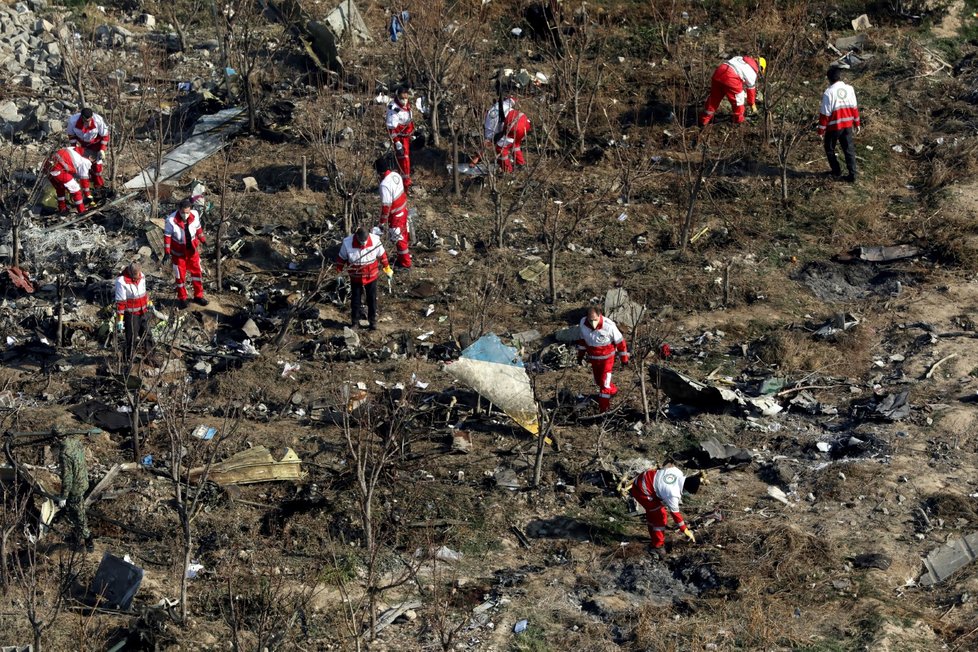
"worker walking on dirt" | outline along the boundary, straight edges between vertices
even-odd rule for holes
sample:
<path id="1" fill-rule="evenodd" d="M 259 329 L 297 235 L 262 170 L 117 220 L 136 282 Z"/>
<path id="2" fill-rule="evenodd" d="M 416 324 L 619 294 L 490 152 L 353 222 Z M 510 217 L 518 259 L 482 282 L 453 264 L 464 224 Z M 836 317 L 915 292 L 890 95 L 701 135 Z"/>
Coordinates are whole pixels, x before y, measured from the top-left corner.
<path id="1" fill-rule="evenodd" d="M 57 501 L 59 507 L 65 508 L 67 519 L 72 529 L 69 540 L 73 546 L 80 546 L 83 542 L 87 552 L 94 552 L 93 538 L 88 526 L 84 501 L 89 485 L 89 480 L 84 447 L 78 435 L 56 439 L 55 450 L 58 454 L 61 479 L 61 492 Z"/>
<path id="2" fill-rule="evenodd" d="M 146 289 L 146 280 L 139 263 L 133 262 L 123 269 L 122 274 L 115 280 L 115 296 L 117 320 L 117 331 L 125 336 L 123 356 L 127 362 L 132 360 L 136 349 L 144 337 L 148 337 L 147 323 L 149 312 L 154 310 L 152 302 L 149 298 Z"/>
<path id="3" fill-rule="evenodd" d="M 164 257 L 171 257 L 177 297 L 180 308 L 186 308 L 188 304 L 188 296 L 186 288 L 186 281 L 188 273 L 194 293 L 194 302 L 205 307 L 209 302 L 204 296 L 204 292 L 199 250 L 199 246 L 206 243 L 198 211 L 194 210 L 192 200 L 188 198 L 181 201 L 177 210 L 166 218 L 164 232 Z"/>
<path id="4" fill-rule="evenodd" d="M 410 93 L 408 89 L 403 87 L 397 89 L 394 100 L 388 104 L 386 118 L 386 126 L 405 189 L 409 188 L 411 184 L 410 144 L 413 139 L 414 126 L 410 102 Z"/>
<path id="5" fill-rule="evenodd" d="M 687 477 L 672 462 L 667 462 L 662 467 L 648 470 L 637 476 L 633 482 L 630 491 L 631 496 L 644 508 L 650 539 L 650 550 L 661 558 L 665 556 L 665 531 L 669 513 L 678 528 L 691 542 L 696 543 L 694 534 L 685 521 L 679 509 L 683 493 L 694 494 L 698 492 L 703 480 L 702 475 L 698 473 Z"/>
<path id="6" fill-rule="evenodd" d="M 409 250 L 409 239 L 407 197 L 402 177 L 398 172 L 391 170 L 387 157 L 380 157 L 375 162 L 375 168 L 380 179 L 379 192 L 382 206 L 379 225 L 387 234 L 390 241 L 394 242 L 397 253 L 397 264 L 401 267 L 406 269 L 412 267 L 412 260 Z"/>
<path id="7" fill-rule="evenodd" d="M 711 90 L 699 122 L 702 128 L 710 123 L 724 97 L 728 100 L 732 107 L 732 121 L 736 124 L 744 123 L 747 105 L 756 114 L 756 86 L 760 75 L 765 74 L 767 62 L 763 57 L 756 60 L 751 57 L 737 57 L 726 61 L 716 68 L 711 81 Z"/>
<path id="8" fill-rule="evenodd" d="M 340 273 L 347 268 L 351 286 L 351 328 L 355 329 L 359 327 L 363 299 L 366 294 L 368 322 L 370 330 L 376 330 L 377 309 L 376 288 L 380 267 L 389 280 L 394 276 L 383 246 L 378 237 L 369 233 L 365 227 L 359 227 L 356 232 L 343 240 L 336 262 L 336 271 Z"/>
<path id="9" fill-rule="evenodd" d="M 68 211 L 66 201 L 69 192 L 77 211 L 80 215 L 86 211 L 85 199 L 93 200 L 89 178 L 92 163 L 82 155 L 81 148 L 64 148 L 55 152 L 45 164 L 45 168 L 48 172 L 50 182 L 55 189 L 58 206 L 58 212 L 64 216 Z"/>
<path id="10" fill-rule="evenodd" d="M 600 307 L 591 306 L 580 322 L 581 338 L 577 341 L 578 355 L 578 364 L 582 363 L 585 357 L 590 361 L 594 378 L 599 390 L 598 401 L 600 413 L 607 412 L 610 406 L 610 400 L 618 391 L 611 379 L 615 358 L 619 358 L 624 366 L 628 366 L 629 356 L 624 338 L 615 323 L 603 315 Z"/>
<path id="11" fill-rule="evenodd" d="M 83 155 L 93 162 L 93 180 L 96 188 L 104 187 L 103 169 L 105 153 L 107 149 L 110 137 L 109 129 L 104 119 L 90 108 L 81 108 L 79 113 L 73 114 L 68 120 L 66 131 L 69 137 L 70 144 L 74 147 L 81 147 Z"/>
<path id="12" fill-rule="evenodd" d="M 844 177 L 845 181 L 852 183 L 856 181 L 856 162 L 854 136 L 861 131 L 860 117 L 855 93 L 853 87 L 842 80 L 843 68 L 837 66 L 829 67 L 827 78 L 830 84 L 823 94 L 819 112 L 818 135 L 823 138 L 825 152 L 833 177 L 842 178 L 841 169 L 835 153 L 836 144 L 841 144 L 849 176 Z"/>
<path id="13" fill-rule="evenodd" d="M 517 98 L 510 96 L 493 104 L 486 114 L 484 128 L 484 135 L 487 145 L 495 148 L 496 156 L 500 168 L 506 172 L 512 172 L 514 160 L 517 165 L 524 166 L 526 162 L 522 150 L 522 143 L 531 128 L 530 119 L 516 108 Z M 504 117 L 500 120 L 500 111 Z"/>

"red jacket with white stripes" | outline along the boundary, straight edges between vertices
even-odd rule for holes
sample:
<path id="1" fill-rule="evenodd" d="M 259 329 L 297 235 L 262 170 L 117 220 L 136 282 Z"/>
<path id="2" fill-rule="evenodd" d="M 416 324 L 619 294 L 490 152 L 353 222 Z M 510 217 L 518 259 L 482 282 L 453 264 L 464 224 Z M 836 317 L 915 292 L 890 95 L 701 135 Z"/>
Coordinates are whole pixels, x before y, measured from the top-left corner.
<path id="1" fill-rule="evenodd" d="M 386 225 L 389 220 L 397 222 L 407 217 L 407 198 L 404 188 L 402 176 L 396 172 L 388 170 L 380 183 L 379 190 L 382 206 L 380 220 L 380 225 Z"/>
<path id="2" fill-rule="evenodd" d="M 122 315 L 126 313 L 138 315 L 146 314 L 149 305 L 149 301 L 146 289 L 145 277 L 142 273 L 136 280 L 124 274 L 115 279 L 115 298 L 117 309 L 117 314 Z"/>
<path id="3" fill-rule="evenodd" d="M 378 278 L 380 265 L 386 269 L 389 265 L 386 253 L 379 239 L 373 235 L 369 235 L 366 243 L 359 243 L 354 234 L 345 238 L 341 246 L 336 262 L 336 271 L 341 272 L 347 265 L 351 283 L 365 285 L 373 282 Z"/>
<path id="4" fill-rule="evenodd" d="M 182 258 L 196 255 L 199 244 L 206 242 L 197 210 L 191 210 L 185 222 L 182 213 L 178 210 L 167 217 L 164 230 L 164 251 L 176 258 Z M 186 237 L 189 224 L 190 246 L 187 246 Z"/>
<path id="5" fill-rule="evenodd" d="M 638 476 L 633 483 L 633 490 L 637 491 L 649 499 L 659 501 L 669 512 L 680 531 L 685 531 L 687 526 L 679 509 L 683 483 L 685 479 L 683 473 L 677 468 L 671 466 L 661 469 L 649 469 Z"/>
<path id="6" fill-rule="evenodd" d="M 402 106 L 397 100 L 390 102 L 387 108 L 386 121 L 386 128 L 391 137 L 410 136 L 414 131 L 414 127 L 411 109 L 409 102 Z"/>
<path id="7" fill-rule="evenodd" d="M 839 80 L 827 88 L 823 95 L 819 112 L 819 118 L 818 135 L 824 135 L 826 131 L 839 131 L 860 126 L 860 117 L 855 93 L 853 87 Z"/>
<path id="8" fill-rule="evenodd" d="M 64 148 L 55 152 L 49 160 L 47 165 L 49 173 L 53 176 L 58 176 L 61 172 L 65 172 L 77 178 L 88 179 L 91 167 L 91 161 L 82 155 L 79 148 Z"/>
<path id="9" fill-rule="evenodd" d="M 586 353 L 589 360 L 605 360 L 617 355 L 622 361 L 627 364 L 629 355 L 627 351 L 626 343 L 619 329 L 613 321 L 604 316 L 600 318 L 597 327 L 592 329 L 585 315 L 580 322 L 581 339 L 577 340 L 577 347 L 580 354 Z"/>
<path id="10" fill-rule="evenodd" d="M 98 147 L 104 152 L 107 148 L 110 137 L 108 126 L 100 115 L 95 114 L 87 121 L 82 118 L 80 112 L 69 117 L 67 125 L 67 132 L 72 145 L 82 145 L 86 147 Z"/>

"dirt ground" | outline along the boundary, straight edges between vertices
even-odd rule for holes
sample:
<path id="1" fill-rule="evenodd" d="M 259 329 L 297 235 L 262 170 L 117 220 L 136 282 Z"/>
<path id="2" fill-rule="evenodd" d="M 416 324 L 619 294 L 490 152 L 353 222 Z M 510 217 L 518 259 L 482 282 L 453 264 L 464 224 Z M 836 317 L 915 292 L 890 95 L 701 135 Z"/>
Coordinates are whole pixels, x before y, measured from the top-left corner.
<path id="1" fill-rule="evenodd" d="M 860 97 L 865 129 L 857 138 L 860 178 L 854 186 L 826 178 L 821 143 L 808 129 L 824 84 L 822 70 L 838 56 L 822 44 L 853 33 L 847 21 L 866 10 L 861 3 L 753 9 L 746 35 L 740 2 L 691 6 L 607 1 L 581 12 L 564 8 L 562 59 L 544 41 L 508 36 L 524 4 L 495 2 L 479 10 L 436 2 L 451 31 L 416 8 L 414 42 L 384 41 L 385 9 L 361 2 L 374 46 L 344 45 L 345 74 L 322 81 L 281 26 L 265 28 L 275 43 L 259 85 L 261 126 L 172 182 L 173 196 L 155 207 L 145 196 L 90 220 L 107 232 L 105 246 L 83 254 L 24 253 L 38 290 L 32 296 L 7 286 L 0 312 L 6 341 L 0 371 L 0 415 L 6 432 L 92 427 L 97 418 L 77 416 L 78 406 L 94 400 L 111 414 L 141 413 L 138 461 L 117 476 L 89 509 L 95 553 L 71 553 L 64 518 L 35 540 L 38 499 L 4 481 L 1 645 L 40 642 L 44 649 L 125 649 L 390 650 L 970 650 L 978 646 L 978 564 L 972 563 L 931 588 L 920 583 L 929 552 L 978 530 L 978 354 L 974 154 L 972 2 L 958 2 L 921 22 L 879 8 L 862 53 L 872 54 L 848 73 Z M 348 218 L 372 225 L 379 211 L 371 163 L 383 141 L 383 105 L 373 99 L 406 76 L 426 98 L 438 86 L 419 72 L 438 41 L 467 55 L 451 62 L 443 119 L 457 115 L 463 157 L 479 148 L 482 113 L 496 66 L 546 70 L 550 84 L 516 91 L 534 124 L 524 169 L 453 184 L 451 125 L 442 122 L 442 144 L 417 150 L 412 190 L 414 267 L 381 284 L 379 329 L 348 338 L 349 302 L 331 267 Z M 115 341 L 99 330 L 112 315 L 103 288 L 146 243 L 144 225 L 189 192 L 194 179 L 207 184 L 205 279 L 210 306 L 176 310 L 169 268 L 143 251 L 150 296 L 168 317 L 153 350 L 126 374 Z M 530 329 L 540 333 L 520 351 L 558 446 L 545 445 L 540 483 L 532 481 L 538 440 L 445 369 L 472 341 L 493 332 L 508 344 Z M 597 414 L 593 379 L 556 337 L 617 286 L 648 309 L 648 319 L 624 330 L 633 364 L 614 368 L 619 392 L 608 415 Z M 616 492 L 618 481 L 670 459 L 689 470 L 708 468 L 710 483 L 682 503 L 698 541 L 694 545 L 670 528 L 665 561 L 648 554 L 644 517 Z M 706 140 L 693 145 L 694 118 L 717 62 L 755 47 L 773 51 L 760 114 L 738 129 L 722 113 Z M 754 394 L 773 378 L 782 412 L 768 416 L 742 409 L 697 410 L 656 391 L 650 363 L 666 365 L 698 381 Z M 301 460 L 301 480 L 232 485 L 185 483 L 186 472 L 259 445 L 279 461 L 289 447 Z M 92 609 L 83 598 L 104 553 L 128 558 L 145 573 L 131 610 Z M 115 465 L 134 461 L 131 423 L 86 438 L 92 487 Z M 153 132 L 143 132 L 115 156 L 120 181 L 152 156 Z M 858 246 L 915 245 L 916 255 L 887 262 L 861 262 Z M 580 135 L 572 114 L 574 83 L 594 85 L 592 116 Z M 734 465 L 706 458 L 699 444 L 709 437 L 746 451 L 750 460 Z M 519 271 L 547 256 L 556 237 L 555 298 L 546 279 L 523 281 Z M 788 199 L 782 199 L 778 144 L 790 135 L 782 115 L 802 129 L 787 164 Z M 67 282 L 64 342 L 54 346 L 58 299 L 53 284 L 60 273 Z M 18 463 L 55 468 L 48 446 L 15 448 Z M 168 58 L 166 77 L 181 80 L 200 64 L 193 53 Z M 886 397 L 907 391 L 910 410 L 893 420 L 878 411 Z M 814 332 L 846 313 L 859 323 L 827 339 Z M 222 215 L 223 288 L 217 289 L 215 235 Z M 186 620 L 177 601 L 188 561 L 202 566 L 186 584 Z M 203 424 L 219 433 L 208 442 L 189 434 Z M 451 447 L 461 431 L 472 441 L 466 454 Z M 198 18 L 194 39 L 209 37 L 212 26 Z M 126 11 L 111 5 L 108 16 L 129 25 Z"/>

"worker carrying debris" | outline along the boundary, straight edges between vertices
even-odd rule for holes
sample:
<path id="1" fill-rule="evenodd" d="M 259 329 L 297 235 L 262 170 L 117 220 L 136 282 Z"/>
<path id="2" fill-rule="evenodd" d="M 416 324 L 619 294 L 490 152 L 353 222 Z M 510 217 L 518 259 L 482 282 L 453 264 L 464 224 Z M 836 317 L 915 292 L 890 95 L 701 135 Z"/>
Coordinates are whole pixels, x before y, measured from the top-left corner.
<path id="1" fill-rule="evenodd" d="M 486 114 L 484 126 L 484 136 L 488 146 L 494 146 L 498 163 L 501 169 L 506 172 L 513 172 L 513 162 L 523 167 L 526 163 L 522 150 L 522 143 L 531 128 L 530 120 L 527 116 L 516 108 L 517 98 L 510 96 L 493 104 Z M 500 109 L 504 119 L 500 121 Z"/>
<path id="2" fill-rule="evenodd" d="M 760 76 L 766 72 L 766 60 L 762 57 L 756 60 L 751 57 L 738 57 L 726 61 L 716 68 L 711 81 L 711 91 L 699 120 L 701 128 L 707 126 L 711 121 L 722 101 L 725 97 L 732 105 L 732 121 L 736 124 L 744 123 L 747 105 L 756 114 L 756 86 Z"/>
<path id="3" fill-rule="evenodd" d="M 624 366 L 628 366 L 629 356 L 624 338 L 615 323 L 603 315 L 600 306 L 590 306 L 585 317 L 581 319 L 580 326 L 581 338 L 577 341 L 578 355 L 578 364 L 583 363 L 585 355 L 590 362 L 594 378 L 599 390 L 598 401 L 600 413 L 607 412 L 610 406 L 610 399 L 619 391 L 611 379 L 615 358 L 619 358 Z"/>
<path id="4" fill-rule="evenodd" d="M 84 446 L 78 435 L 56 438 L 54 448 L 58 455 L 61 479 L 61 493 L 57 500 L 59 507 L 66 509 L 66 516 L 72 530 L 68 540 L 72 546 L 78 548 L 83 542 L 87 552 L 94 552 L 92 533 L 88 527 L 84 499 L 89 486 L 89 479 Z"/>
<path id="5" fill-rule="evenodd" d="M 380 157 L 375 162 L 375 168 L 380 179 L 379 190 L 381 202 L 381 213 L 379 223 L 379 228 L 386 232 L 389 240 L 395 243 L 397 254 L 397 264 L 404 269 L 412 267 L 412 260 L 409 250 L 409 239 L 407 197 L 402 176 L 398 172 L 391 170 L 387 157 Z"/>
<path id="6" fill-rule="evenodd" d="M 78 148 L 64 148 L 57 151 L 46 161 L 45 168 L 48 172 L 50 182 L 55 189 L 59 214 L 67 214 L 68 208 L 66 203 L 67 193 L 70 193 L 77 212 L 81 214 L 85 212 L 85 199 L 94 200 L 91 194 L 89 177 L 91 166 L 91 161 L 82 155 L 82 149 Z"/>
<path id="7" fill-rule="evenodd" d="M 827 159 L 833 176 L 842 179 L 841 169 L 835 153 L 836 144 L 841 144 L 849 176 L 843 177 L 846 182 L 853 183 L 856 179 L 856 159 L 854 141 L 854 135 L 861 131 L 860 117 L 855 93 L 853 87 L 842 80 L 844 69 L 838 66 L 829 67 L 827 78 L 830 84 L 823 94 L 819 111 L 819 123 L 817 131 L 822 138 Z"/>
<path id="8" fill-rule="evenodd" d="M 67 132 L 71 146 L 76 147 L 81 147 L 83 155 L 93 162 L 93 180 L 96 188 L 104 188 L 103 168 L 105 153 L 107 149 L 110 137 L 109 129 L 104 119 L 90 108 L 84 107 L 78 113 L 71 115 L 67 124 Z"/>
<path id="9" fill-rule="evenodd" d="M 188 307 L 186 284 L 186 279 L 188 274 L 194 293 L 194 302 L 205 307 L 209 302 L 204 296 L 200 258 L 198 246 L 206 243 L 198 211 L 194 209 L 192 200 L 188 198 L 181 201 L 177 210 L 166 218 L 164 232 L 164 257 L 171 256 L 176 292 L 180 308 Z"/>
<path id="10" fill-rule="evenodd" d="M 397 89 L 394 100 L 388 104 L 386 118 L 386 127 L 389 135 L 405 189 L 411 188 L 410 142 L 414 139 L 414 125 L 410 102 L 410 91 L 403 87 Z"/>
<path id="11" fill-rule="evenodd" d="M 133 262 L 123 269 L 122 274 L 115 280 L 115 296 L 117 320 L 117 331 L 125 337 L 123 356 L 126 361 L 132 361 L 136 348 L 142 340 L 144 345 L 149 342 L 143 339 L 148 337 L 147 321 L 150 311 L 156 312 L 146 290 L 146 280 L 139 263 Z"/>
<path id="12" fill-rule="evenodd" d="M 679 530 L 692 542 L 696 543 L 695 535 L 686 523 L 680 510 L 682 494 L 696 494 L 706 478 L 699 473 L 687 477 L 671 461 L 667 461 L 662 467 L 648 470 L 637 476 L 631 485 L 630 494 L 645 510 L 646 520 L 651 541 L 649 550 L 661 558 L 665 557 L 665 530 L 669 513 Z"/>
<path id="13" fill-rule="evenodd" d="M 380 266 L 389 280 L 393 275 L 386 253 L 378 237 L 369 233 L 365 227 L 359 227 L 356 232 L 343 240 L 336 262 L 336 272 L 341 273 L 347 266 L 351 287 L 351 328 L 355 329 L 359 327 L 363 296 L 366 295 L 368 321 L 370 330 L 376 330 L 377 307 L 376 288 Z"/>

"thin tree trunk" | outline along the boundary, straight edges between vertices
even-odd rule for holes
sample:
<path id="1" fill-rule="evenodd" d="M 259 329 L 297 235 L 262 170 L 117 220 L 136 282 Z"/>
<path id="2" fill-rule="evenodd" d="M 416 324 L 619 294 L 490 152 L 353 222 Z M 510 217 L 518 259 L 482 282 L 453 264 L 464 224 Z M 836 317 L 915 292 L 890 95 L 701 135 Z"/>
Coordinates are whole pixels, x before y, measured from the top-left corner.
<path id="1" fill-rule="evenodd" d="M 191 561 L 192 547 L 192 533 L 190 520 L 190 516 L 185 510 L 182 516 L 183 524 L 184 545 L 183 566 L 181 570 L 180 591 L 181 619 L 183 624 L 187 623 L 188 611 L 187 586 L 188 586 L 187 569 Z M 186 510 L 186 503 L 181 509 Z M 189 500 L 189 496 L 186 496 L 186 500 Z"/>
<path id="2" fill-rule="evenodd" d="M 558 243 L 556 239 L 552 239 L 549 248 L 549 294 L 550 304 L 555 304 L 557 300 L 557 296 L 556 275 L 557 271 L 556 267 Z"/>
<path id="3" fill-rule="evenodd" d="M 12 226 L 12 250 L 14 267 L 20 267 L 21 248 L 20 239 L 21 218 L 19 215 L 14 218 Z"/>
<path id="4" fill-rule="evenodd" d="M 452 139 L 452 150 L 453 190 L 456 197 L 461 197 L 461 188 L 459 166 L 459 149 L 458 134 L 454 118 L 448 122 Z"/>
<path id="5" fill-rule="evenodd" d="M 58 303 L 57 310 L 57 320 L 56 347 L 58 348 L 62 347 L 63 343 L 64 301 L 64 275 L 59 275 L 57 281 L 57 299 Z"/>
<path id="6" fill-rule="evenodd" d="M 692 228 L 693 217 L 696 203 L 702 184 L 706 163 L 706 153 L 704 149 L 703 158 L 697 172 L 697 176 L 690 192 L 687 210 L 681 233 L 680 244 L 680 248 L 681 252 L 685 252 L 688 244 Z"/>
<path id="7" fill-rule="evenodd" d="M 136 387 L 135 394 L 132 403 L 131 423 L 132 435 L 132 442 L 133 462 L 139 464 L 141 456 L 139 420 L 140 400 L 140 388 Z M 128 375 L 124 378 L 124 382 L 128 382 Z"/>

